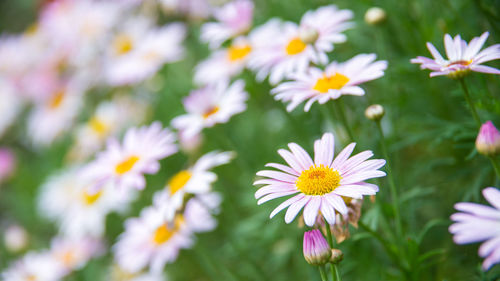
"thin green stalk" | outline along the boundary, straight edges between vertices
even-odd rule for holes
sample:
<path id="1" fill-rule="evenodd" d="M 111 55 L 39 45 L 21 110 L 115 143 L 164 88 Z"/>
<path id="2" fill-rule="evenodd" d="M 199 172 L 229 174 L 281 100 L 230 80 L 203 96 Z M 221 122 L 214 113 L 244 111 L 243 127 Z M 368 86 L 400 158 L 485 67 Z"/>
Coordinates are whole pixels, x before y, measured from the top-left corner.
<path id="1" fill-rule="evenodd" d="M 380 141 L 383 154 L 384 158 L 386 159 L 386 163 L 385 168 L 387 172 L 387 175 L 389 183 L 392 200 L 392 205 L 395 217 L 396 230 L 399 238 L 401 238 L 403 234 L 401 216 L 400 218 L 399 202 L 397 190 L 393 176 L 390 164 L 390 160 L 387 147 L 385 138 L 380 121 L 377 121 L 376 123 L 380 136 Z"/>
<path id="2" fill-rule="evenodd" d="M 333 237 L 331 232 L 330 225 L 325 220 L 325 224 L 327 233 L 327 240 L 331 249 L 333 249 Z M 336 266 L 334 264 L 330 263 L 330 266 L 332 278 L 333 281 L 340 281 L 340 280 L 338 277 L 337 279 L 338 273 Z"/>
<path id="3" fill-rule="evenodd" d="M 464 96 L 469 106 L 473 117 L 478 127 L 482 126 L 480 125 L 482 124 L 478 114 L 477 113 L 473 102 L 471 98 L 466 84 L 464 78 L 460 78 L 462 79 L 459 79 L 461 85 L 464 93 Z"/>
<path id="4" fill-rule="evenodd" d="M 341 121 L 342 122 L 351 141 L 354 141 L 354 136 L 350 126 L 349 126 L 346 115 L 345 113 L 343 100 L 340 98 L 334 102 L 337 108 L 337 110 L 339 113 Z"/>
<path id="5" fill-rule="evenodd" d="M 498 161 L 495 161 L 494 157 L 490 156 L 489 155 L 490 162 L 491 162 L 493 166 L 498 180 L 500 180 L 500 168 L 497 162 Z"/>
<path id="6" fill-rule="evenodd" d="M 340 272 L 337 267 L 336 265 L 332 265 L 332 268 L 335 272 L 336 279 L 333 280 L 341 281 Z"/>
<path id="7" fill-rule="evenodd" d="M 325 268 L 323 266 L 319 266 L 318 268 L 321 276 L 322 281 L 329 281 L 327 276 L 326 273 Z"/>

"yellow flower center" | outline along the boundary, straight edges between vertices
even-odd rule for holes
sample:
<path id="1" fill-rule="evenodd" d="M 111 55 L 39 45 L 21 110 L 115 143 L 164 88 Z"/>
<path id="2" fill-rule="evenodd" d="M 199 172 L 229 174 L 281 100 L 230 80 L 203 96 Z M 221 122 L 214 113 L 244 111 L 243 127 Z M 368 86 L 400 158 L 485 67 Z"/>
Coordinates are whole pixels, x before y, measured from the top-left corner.
<path id="1" fill-rule="evenodd" d="M 184 222 L 184 218 L 180 215 L 176 215 L 175 219 L 174 217 L 174 221 L 171 226 L 171 224 L 166 223 L 158 227 L 155 232 L 153 238 L 153 242 L 158 245 L 160 245 L 168 241 L 180 228 Z"/>
<path id="2" fill-rule="evenodd" d="M 252 49 L 250 45 L 244 45 L 242 46 L 232 46 L 228 48 L 228 57 L 231 62 L 233 62 L 238 61 L 243 59 L 250 53 Z"/>
<path id="3" fill-rule="evenodd" d="M 94 194 L 89 194 L 88 192 L 84 191 L 83 194 L 83 200 L 86 205 L 92 205 L 100 198 L 102 194 L 102 190 Z"/>
<path id="4" fill-rule="evenodd" d="M 26 281 L 35 281 L 39 279 L 35 276 L 36 275 L 31 274 L 29 274 L 25 277 L 26 279 Z"/>
<path id="5" fill-rule="evenodd" d="M 318 166 L 314 165 L 307 170 L 302 171 L 301 175 L 297 178 L 296 183 L 297 188 L 303 193 L 307 195 L 323 195 L 331 192 L 337 188 L 340 184 L 341 177 L 339 172 L 329 167 L 326 167 L 323 165 Z"/>
<path id="6" fill-rule="evenodd" d="M 219 107 L 217 106 L 215 106 L 213 107 L 208 110 L 203 114 L 203 118 L 206 119 L 208 118 L 219 111 Z"/>
<path id="7" fill-rule="evenodd" d="M 63 90 L 60 90 L 55 93 L 49 102 L 49 108 L 53 110 L 54 110 L 61 106 L 62 102 L 63 102 L 65 93 Z"/>
<path id="8" fill-rule="evenodd" d="M 471 64 L 472 63 L 472 59 L 470 60 L 461 60 L 452 62 L 448 64 L 448 66 L 457 65 L 467 66 Z"/>
<path id="9" fill-rule="evenodd" d="M 182 170 L 176 174 L 169 180 L 168 185 L 170 188 L 170 194 L 172 195 L 174 194 L 185 186 L 185 184 L 189 181 L 192 176 L 191 172 L 186 170 Z"/>
<path id="10" fill-rule="evenodd" d="M 300 38 L 296 37 L 291 40 L 286 47 L 286 53 L 289 55 L 295 55 L 301 53 L 306 47 L 307 46 Z"/>
<path id="11" fill-rule="evenodd" d="M 112 44 L 114 49 L 115 53 L 119 55 L 123 55 L 129 52 L 133 49 L 133 41 L 131 37 L 125 34 L 121 34 L 116 36 Z"/>
<path id="12" fill-rule="evenodd" d="M 96 117 L 94 117 L 89 121 L 89 125 L 91 129 L 97 133 L 97 134 L 102 136 L 106 134 L 108 130 L 109 129 L 107 125 Z"/>
<path id="13" fill-rule="evenodd" d="M 130 156 L 125 160 L 119 163 L 115 168 L 116 173 L 121 174 L 123 174 L 131 170 L 135 164 L 139 159 L 139 157 L 135 156 Z"/>
<path id="14" fill-rule="evenodd" d="M 330 90 L 338 90 L 342 88 L 343 86 L 349 82 L 349 78 L 344 75 L 339 73 L 336 73 L 332 76 L 327 76 L 325 75 L 321 78 L 319 78 L 313 88 L 313 90 L 319 91 L 321 93 L 326 93 Z"/>
<path id="15" fill-rule="evenodd" d="M 60 259 L 63 264 L 67 267 L 72 267 L 75 265 L 76 261 L 76 257 L 73 251 L 69 250 L 60 255 Z"/>

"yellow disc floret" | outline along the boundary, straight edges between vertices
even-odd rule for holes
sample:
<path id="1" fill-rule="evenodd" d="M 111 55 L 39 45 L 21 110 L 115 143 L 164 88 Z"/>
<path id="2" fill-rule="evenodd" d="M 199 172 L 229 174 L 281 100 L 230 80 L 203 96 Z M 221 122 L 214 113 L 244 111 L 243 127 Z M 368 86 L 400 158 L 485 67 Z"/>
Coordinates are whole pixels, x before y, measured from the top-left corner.
<path id="1" fill-rule="evenodd" d="M 305 49 L 307 45 L 299 38 L 297 37 L 298 38 L 293 38 L 288 44 L 286 47 L 286 53 L 289 55 L 295 55 L 301 53 Z"/>
<path id="2" fill-rule="evenodd" d="M 215 106 L 213 107 L 208 110 L 203 114 L 203 118 L 206 119 L 208 118 L 219 111 L 220 108 L 217 106 Z"/>
<path id="3" fill-rule="evenodd" d="M 190 171 L 186 170 L 182 170 L 175 175 L 169 180 L 168 185 L 170 188 L 170 194 L 172 195 L 184 187 L 191 177 L 192 175 Z"/>
<path id="4" fill-rule="evenodd" d="M 341 177 L 338 171 L 332 168 L 322 165 L 318 166 L 314 165 L 307 170 L 302 171 L 301 175 L 297 178 L 296 183 L 297 188 L 303 193 L 307 195 L 323 195 L 331 192 L 337 188 L 340 184 Z"/>
<path id="5" fill-rule="evenodd" d="M 242 46 L 232 46 L 228 48 L 228 57 L 229 61 L 233 62 L 241 60 L 245 58 L 250 53 L 252 49 L 250 45 L 244 45 Z"/>
<path id="6" fill-rule="evenodd" d="M 130 156 L 128 158 L 116 165 L 115 170 L 117 174 L 123 174 L 131 170 L 139 159 L 139 157 L 135 156 Z"/>
<path id="7" fill-rule="evenodd" d="M 314 85 L 313 90 L 319 91 L 321 93 L 326 93 L 330 90 L 338 90 L 342 88 L 343 86 L 349 82 L 349 78 L 344 75 L 339 73 L 335 73 L 335 74 L 331 76 L 327 76 L 325 75 L 321 78 L 317 80 L 316 84 Z"/>
<path id="8" fill-rule="evenodd" d="M 166 223 L 158 227 L 155 232 L 153 238 L 153 242 L 157 244 L 158 245 L 160 245 L 166 242 L 180 229 L 184 222 L 184 219 L 182 215 L 176 215 L 176 216 L 173 223 Z"/>
<path id="9" fill-rule="evenodd" d="M 102 190 L 100 190 L 100 191 L 94 194 L 90 194 L 86 191 L 84 191 L 82 197 L 83 195 L 83 200 L 86 205 L 92 205 L 100 198 L 102 194 Z"/>

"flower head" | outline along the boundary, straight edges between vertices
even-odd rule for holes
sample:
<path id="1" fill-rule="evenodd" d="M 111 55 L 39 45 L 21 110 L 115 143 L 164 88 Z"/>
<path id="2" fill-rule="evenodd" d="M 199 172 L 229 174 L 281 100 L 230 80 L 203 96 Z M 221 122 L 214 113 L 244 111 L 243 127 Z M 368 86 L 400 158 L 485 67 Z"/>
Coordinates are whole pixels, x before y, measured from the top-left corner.
<path id="1" fill-rule="evenodd" d="M 18 252 L 24 249 L 28 246 L 29 241 L 29 237 L 28 233 L 25 228 L 19 225 L 12 225 L 8 226 L 4 233 L 4 241 L 6 249 L 11 252 Z"/>
<path id="2" fill-rule="evenodd" d="M 455 209 L 461 212 L 453 214 L 450 219 L 456 222 L 449 227 L 449 231 L 454 235 L 453 239 L 456 244 L 465 244 L 485 241 L 479 249 L 479 256 L 486 258 L 483 263 L 482 268 L 487 271 L 493 265 L 500 262 L 500 191 L 492 186 L 484 189 L 482 193 L 485 198 L 492 206 L 492 207 L 479 204 L 462 202 L 455 204 Z"/>
<path id="3" fill-rule="evenodd" d="M 12 264 L 0 275 L 4 281 L 22 281 L 26 280 L 47 281 L 57 281 L 62 279 L 62 277 L 67 273 L 61 265 L 50 252 L 46 251 L 47 252 L 29 252 L 22 258 Z"/>
<path id="4" fill-rule="evenodd" d="M 288 207 L 285 217 L 285 222 L 290 223 L 304 207 L 304 223 L 312 227 L 315 223 L 317 217 L 320 213 L 329 224 L 335 224 L 337 212 L 346 216 L 348 210 L 344 198 L 351 198 L 360 199 L 365 195 L 374 195 L 378 190 L 378 186 L 364 182 L 367 179 L 385 176 L 385 172 L 377 170 L 385 164 L 385 160 L 376 159 L 366 160 L 374 154 L 370 151 L 365 151 L 350 157 L 356 143 L 351 143 L 334 158 L 334 136 L 330 133 L 325 133 L 322 138 L 314 142 L 314 162 L 310 157 L 308 153 L 298 145 L 292 142 L 288 145 L 291 151 L 280 149 L 278 152 L 290 166 L 274 163 L 270 163 L 266 165 L 277 169 L 281 171 L 264 170 L 256 174 L 266 178 L 258 180 L 253 184 L 264 185 L 254 194 L 260 204 L 276 198 L 292 195 L 292 197 L 282 203 L 271 213 L 270 218 L 274 217 L 280 211 Z"/>
<path id="5" fill-rule="evenodd" d="M 291 111 L 301 103 L 307 100 L 304 110 L 308 112 L 314 101 L 323 104 L 332 99 L 337 99 L 344 95 L 354 95 L 359 96 L 364 95 L 365 91 L 357 85 L 362 83 L 376 79 L 384 75 L 384 71 L 387 67 L 387 61 L 375 61 L 375 54 L 360 54 L 343 63 L 331 62 L 324 71 L 315 67 L 310 67 L 306 73 L 298 73 L 291 76 L 293 81 L 283 82 L 271 91 L 275 98 L 284 102 L 290 102 L 287 107 L 287 111 Z"/>
<path id="6" fill-rule="evenodd" d="M 484 155 L 491 156 L 496 155 L 500 153 L 500 133 L 491 121 L 488 121 L 481 126 L 480 131 L 476 139 L 476 148 L 478 152 Z"/>
<path id="7" fill-rule="evenodd" d="M 88 237 L 76 238 L 61 237 L 53 238 L 50 251 L 53 256 L 62 266 L 63 270 L 67 273 L 83 268 L 90 259 L 98 255 L 103 253 L 104 247 L 103 243 L 98 239 Z"/>
<path id="8" fill-rule="evenodd" d="M 380 121 L 385 114 L 385 111 L 383 106 L 378 104 L 373 104 L 366 108 L 365 113 L 365 117 L 370 120 L 376 121 Z"/>
<path id="9" fill-rule="evenodd" d="M 444 39 L 446 52 L 448 59 L 444 59 L 433 45 L 428 42 L 427 47 L 432 55 L 433 59 L 419 56 L 410 62 L 421 64 L 420 69 L 431 69 L 430 77 L 445 75 L 451 78 L 457 79 L 463 77 L 471 71 L 495 74 L 500 74 L 500 70 L 487 66 L 482 65 L 482 63 L 498 59 L 500 59 L 500 44 L 496 44 L 480 51 L 486 40 L 490 32 L 485 32 L 480 37 L 476 37 L 471 40 L 469 44 L 458 35 L 453 38 L 448 34 L 445 34 Z"/>
<path id="10" fill-rule="evenodd" d="M 304 257 L 309 264 L 314 265 L 323 265 L 329 262 L 331 255 L 331 249 L 323 235 L 320 230 L 316 229 L 304 232 L 303 245 L 303 251 Z"/>

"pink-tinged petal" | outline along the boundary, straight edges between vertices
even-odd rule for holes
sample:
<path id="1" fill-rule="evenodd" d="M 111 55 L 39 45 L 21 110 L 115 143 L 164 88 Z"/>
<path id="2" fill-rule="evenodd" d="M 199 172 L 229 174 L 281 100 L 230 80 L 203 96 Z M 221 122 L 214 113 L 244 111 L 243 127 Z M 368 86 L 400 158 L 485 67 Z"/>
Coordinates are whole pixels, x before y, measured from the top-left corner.
<path id="1" fill-rule="evenodd" d="M 268 167 L 272 167 L 278 169 L 282 171 L 293 175 L 300 176 L 300 173 L 297 172 L 291 168 L 287 166 L 281 164 L 275 163 L 269 163 L 264 166 Z"/>
<path id="2" fill-rule="evenodd" d="M 266 177 L 274 179 L 285 182 L 293 183 L 296 181 L 297 177 L 292 175 L 281 172 L 275 171 L 265 170 L 264 170 L 257 172 L 258 177 L 259 176 Z"/>
<path id="3" fill-rule="evenodd" d="M 303 207 L 308 203 L 311 198 L 310 196 L 304 196 L 303 198 L 296 202 L 291 205 L 290 206 L 287 210 L 287 211 L 285 215 L 285 221 L 288 225 L 291 221 L 295 220 L 294 219 Z"/>
<path id="4" fill-rule="evenodd" d="M 374 170 L 370 171 L 365 171 L 353 174 L 345 177 L 341 179 L 340 184 L 343 185 L 350 184 L 358 182 L 361 182 L 372 178 L 376 178 L 386 176 L 386 173 L 382 171 L 377 170 Z"/>
<path id="5" fill-rule="evenodd" d="M 358 194 L 365 195 L 375 195 L 378 189 L 376 190 L 371 186 L 365 186 L 358 184 L 353 184 L 349 185 L 343 185 L 337 188 L 341 188 L 341 190 L 346 189 L 352 189 L 358 193 Z"/>
<path id="6" fill-rule="evenodd" d="M 343 199 L 339 195 L 332 193 L 328 193 L 330 194 L 326 194 L 324 197 L 330 204 L 332 206 L 340 213 L 343 215 L 345 215 L 349 212 L 348 211 L 347 207 Z"/>
<path id="7" fill-rule="evenodd" d="M 344 177 L 360 172 L 371 170 L 376 170 L 380 168 L 385 165 L 386 161 L 381 159 L 375 159 L 371 160 L 368 160 L 349 170 L 343 173 Z"/>
<path id="8" fill-rule="evenodd" d="M 300 164 L 299 163 L 298 159 L 290 152 L 284 149 L 280 149 L 279 148 L 278 153 L 290 166 L 292 168 L 297 172 L 300 173 L 304 170 Z"/>
<path id="9" fill-rule="evenodd" d="M 494 238 L 487 241 L 481 245 L 478 252 L 481 257 L 485 257 L 489 255 L 495 250 L 500 248 L 500 236 L 498 236 Z"/>
<path id="10" fill-rule="evenodd" d="M 464 59 L 468 60 L 475 56 L 477 54 L 484 44 L 489 35 L 489 32 L 485 32 L 479 37 L 473 38 L 470 43 L 464 55 Z"/>
<path id="11" fill-rule="evenodd" d="M 485 198 L 491 205 L 500 210 L 500 190 L 497 189 L 493 187 L 489 187 L 484 189 L 483 189 L 482 193 Z"/>
<path id="12" fill-rule="evenodd" d="M 341 173 L 345 173 L 343 172 L 348 171 L 361 163 L 369 158 L 373 156 L 373 152 L 369 151 L 364 151 L 353 156 L 347 160 L 341 165 L 340 165 L 337 170 Z"/>
<path id="13" fill-rule="evenodd" d="M 296 157 L 299 161 L 304 170 L 309 168 L 314 165 L 313 161 L 309 155 L 303 148 L 298 145 L 294 143 L 291 143 L 288 145 L 292 152 Z"/>
<path id="14" fill-rule="evenodd" d="M 334 155 L 334 149 L 335 145 L 334 138 L 333 134 L 329 133 L 325 133 L 321 139 L 316 141 L 314 145 L 314 157 L 315 155 L 314 163 L 319 166 L 320 165 L 328 166 L 332 163 Z"/>
<path id="15" fill-rule="evenodd" d="M 321 203 L 321 197 L 319 196 L 313 196 L 306 206 L 305 206 L 303 214 L 304 214 L 304 220 L 305 224 L 311 227 L 313 226 L 316 220 Z"/>
<path id="16" fill-rule="evenodd" d="M 496 249 L 493 253 L 486 258 L 482 265 L 483 270 L 488 270 L 495 264 L 499 263 L 500 261 L 500 249 Z"/>
<path id="17" fill-rule="evenodd" d="M 338 167 L 344 163 L 349 157 L 354 149 L 356 145 L 356 143 L 351 143 L 340 152 L 330 166 L 331 167 L 334 169 L 338 169 Z"/>
<path id="18" fill-rule="evenodd" d="M 298 191 L 294 190 L 296 191 L 288 191 L 272 193 L 263 197 L 259 200 L 258 200 L 257 204 L 260 205 L 266 202 L 277 198 L 286 196 L 297 193 Z"/>
<path id="19" fill-rule="evenodd" d="M 427 41 L 426 45 L 429 51 L 436 61 L 443 62 L 444 60 L 440 53 L 437 50 L 434 46 L 434 45 L 428 42 Z"/>
<path id="20" fill-rule="evenodd" d="M 259 179 L 261 180 L 257 180 L 252 184 L 255 185 L 260 185 L 262 184 L 267 185 L 271 185 L 278 184 L 276 185 L 283 184 L 289 184 L 291 183 L 281 181 L 274 179 Z"/>
<path id="21" fill-rule="evenodd" d="M 484 73 L 495 74 L 500 74 L 500 70 L 497 69 L 489 66 L 479 65 L 471 65 L 470 68 L 473 71 Z"/>
<path id="22" fill-rule="evenodd" d="M 341 186 L 337 188 L 331 193 L 337 194 L 335 195 L 341 196 L 348 197 L 356 199 L 362 199 L 363 196 L 361 192 L 358 191 L 358 190 L 351 187 L 347 187 Z"/>
<path id="23" fill-rule="evenodd" d="M 428 75 L 432 78 L 433 77 L 445 75 L 447 75 L 451 72 L 449 70 L 445 70 L 445 71 L 432 72 Z"/>
<path id="24" fill-rule="evenodd" d="M 284 184 L 282 185 L 268 185 L 263 187 L 256 191 L 255 196 L 256 199 L 258 199 L 263 196 L 268 194 L 278 192 L 291 191 L 296 190 L 296 187 L 293 185 L 288 184 Z"/>
<path id="25" fill-rule="evenodd" d="M 326 198 L 322 198 L 321 206 L 320 209 L 322 214 L 325 219 L 330 225 L 334 225 L 336 220 L 335 211 L 335 207 L 331 205 L 327 199 Z"/>
<path id="26" fill-rule="evenodd" d="M 274 209 L 270 215 L 270 217 L 271 219 L 282 210 L 288 207 L 299 200 L 305 197 L 306 196 L 302 193 L 290 198 L 283 202 L 277 207 Z"/>
<path id="27" fill-rule="evenodd" d="M 452 61 L 458 60 L 456 51 L 454 45 L 453 39 L 452 38 L 449 34 L 445 34 L 444 39 L 445 50 L 447 55 L 448 59 Z"/>
<path id="28" fill-rule="evenodd" d="M 466 212 L 479 216 L 487 218 L 496 219 L 500 219 L 500 211 L 488 206 L 478 204 L 474 203 L 462 202 L 454 205 L 455 209 L 459 210 L 460 211 Z"/>

